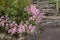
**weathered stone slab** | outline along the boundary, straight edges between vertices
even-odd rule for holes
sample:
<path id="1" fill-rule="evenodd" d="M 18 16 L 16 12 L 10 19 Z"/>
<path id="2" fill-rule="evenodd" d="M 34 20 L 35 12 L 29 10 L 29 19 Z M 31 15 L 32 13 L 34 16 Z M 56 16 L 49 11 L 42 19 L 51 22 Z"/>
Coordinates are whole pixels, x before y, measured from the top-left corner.
<path id="1" fill-rule="evenodd" d="M 45 30 L 42 34 L 42 40 L 60 40 L 60 27 L 56 28 L 50 29 L 49 30 Z"/>
<path id="2" fill-rule="evenodd" d="M 60 17 L 55 17 L 54 19 L 54 17 L 51 19 L 46 18 L 48 19 L 46 19 L 42 22 L 43 28 L 42 36 L 42 40 L 60 40 L 60 18 L 59 20 Z"/>

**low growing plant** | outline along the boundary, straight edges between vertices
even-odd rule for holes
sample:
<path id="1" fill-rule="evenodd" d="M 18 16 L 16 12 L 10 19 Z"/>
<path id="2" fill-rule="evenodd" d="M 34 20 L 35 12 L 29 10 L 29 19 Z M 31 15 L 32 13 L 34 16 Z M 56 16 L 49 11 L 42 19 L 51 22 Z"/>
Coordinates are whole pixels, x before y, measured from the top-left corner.
<path id="1" fill-rule="evenodd" d="M 1 3 L 0 3 L 2 8 L 0 11 L 1 15 L 0 13 L 0 31 L 3 32 L 7 33 L 12 36 L 14 36 L 14 35 L 19 37 L 26 36 L 33 33 L 37 24 L 39 24 L 44 17 L 45 17 L 43 12 L 42 14 L 39 9 L 37 9 L 35 5 L 29 3 L 31 2 L 28 0 L 0 0 L 0 2 L 3 2 Z M 2 4 L 3 3 L 5 4 Z M 4 10 L 3 11 L 3 9 L 4 9 Z"/>

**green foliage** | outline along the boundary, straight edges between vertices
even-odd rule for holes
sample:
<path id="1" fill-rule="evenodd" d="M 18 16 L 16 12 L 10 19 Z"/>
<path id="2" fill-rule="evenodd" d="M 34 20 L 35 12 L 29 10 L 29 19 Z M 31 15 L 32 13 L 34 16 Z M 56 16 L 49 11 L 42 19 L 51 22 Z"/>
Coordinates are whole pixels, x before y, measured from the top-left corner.
<path id="1" fill-rule="evenodd" d="M 56 0 L 50 0 L 50 4 L 56 4 Z M 60 10 L 60 0 L 57 0 L 57 2 Z"/>
<path id="2" fill-rule="evenodd" d="M 28 22 L 33 25 L 35 25 L 35 21 L 31 20 Z"/>
<path id="3" fill-rule="evenodd" d="M 60 1 L 58 2 L 59 8 L 60 11 Z"/>
<path id="4" fill-rule="evenodd" d="M 5 27 L 0 27 L 0 31 L 2 32 L 5 32 Z"/>
<path id="5" fill-rule="evenodd" d="M 0 16 L 4 14 L 5 15 L 9 15 L 10 19 L 12 20 L 16 20 L 18 22 L 22 20 L 25 20 L 28 18 L 28 16 L 27 12 L 24 11 L 24 8 L 29 5 L 30 5 L 30 1 L 28 0 L 0 0 Z M 25 19 L 25 18 L 26 18 L 26 19 Z"/>
<path id="6" fill-rule="evenodd" d="M 21 9 L 25 7 L 30 4 L 29 0 L 18 0 L 18 7 Z"/>
<path id="7" fill-rule="evenodd" d="M 50 4 L 55 4 L 55 0 L 50 0 Z"/>
<path id="8" fill-rule="evenodd" d="M 3 13 L 4 15 L 5 10 L 4 5 L 5 7 L 5 1 L 4 0 L 0 0 L 0 17 Z"/>
<path id="9" fill-rule="evenodd" d="M 26 36 L 29 34 L 26 32 L 25 32 L 21 35 Z"/>

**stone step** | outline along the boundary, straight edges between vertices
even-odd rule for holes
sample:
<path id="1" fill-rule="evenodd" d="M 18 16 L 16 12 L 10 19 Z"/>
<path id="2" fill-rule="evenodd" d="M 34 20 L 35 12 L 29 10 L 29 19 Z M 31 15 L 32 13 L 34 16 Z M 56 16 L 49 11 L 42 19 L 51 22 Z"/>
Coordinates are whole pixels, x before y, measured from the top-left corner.
<path id="1" fill-rule="evenodd" d="M 51 13 L 55 12 L 56 13 L 57 12 L 58 14 L 58 10 L 54 9 L 42 9 L 43 12 L 49 12 L 49 13 L 53 12 Z"/>
<path id="2" fill-rule="evenodd" d="M 51 20 L 56 19 L 54 20 L 59 19 L 60 21 L 60 16 L 46 16 L 45 19 L 53 19 Z"/>
<path id="3" fill-rule="evenodd" d="M 42 20 L 42 26 L 44 31 L 55 27 L 58 26 L 56 27 L 60 27 L 60 16 L 46 16 L 44 20 Z"/>
<path id="4" fill-rule="evenodd" d="M 50 2 L 48 1 L 34 1 L 31 3 L 35 3 L 44 4 L 48 4 Z"/>
<path id="5" fill-rule="evenodd" d="M 42 22 L 42 27 L 44 27 L 44 26 L 49 28 L 51 26 L 57 26 L 55 25 L 60 26 L 60 16 L 46 16 L 44 20 L 42 20 L 41 24 Z"/>

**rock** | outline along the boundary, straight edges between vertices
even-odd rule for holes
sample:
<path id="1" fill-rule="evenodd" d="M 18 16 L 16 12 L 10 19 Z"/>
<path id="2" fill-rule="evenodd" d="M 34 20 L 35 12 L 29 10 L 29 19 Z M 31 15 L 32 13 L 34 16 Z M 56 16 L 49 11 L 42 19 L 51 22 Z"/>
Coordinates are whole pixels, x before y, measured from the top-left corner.
<path id="1" fill-rule="evenodd" d="M 42 36 L 42 40 L 60 40 L 60 27 L 56 28 L 55 28 L 43 31 Z"/>
<path id="2" fill-rule="evenodd" d="M 20 38 L 17 39 L 19 40 L 24 40 L 26 38 L 22 37 Z"/>
<path id="3" fill-rule="evenodd" d="M 43 29 L 44 31 L 42 33 L 42 40 L 60 40 L 60 19 L 45 19 L 44 21 L 43 19 L 42 26 L 43 24 Z"/>
<path id="4" fill-rule="evenodd" d="M 0 33 L 0 38 L 3 39 L 6 35 L 4 33 Z"/>

